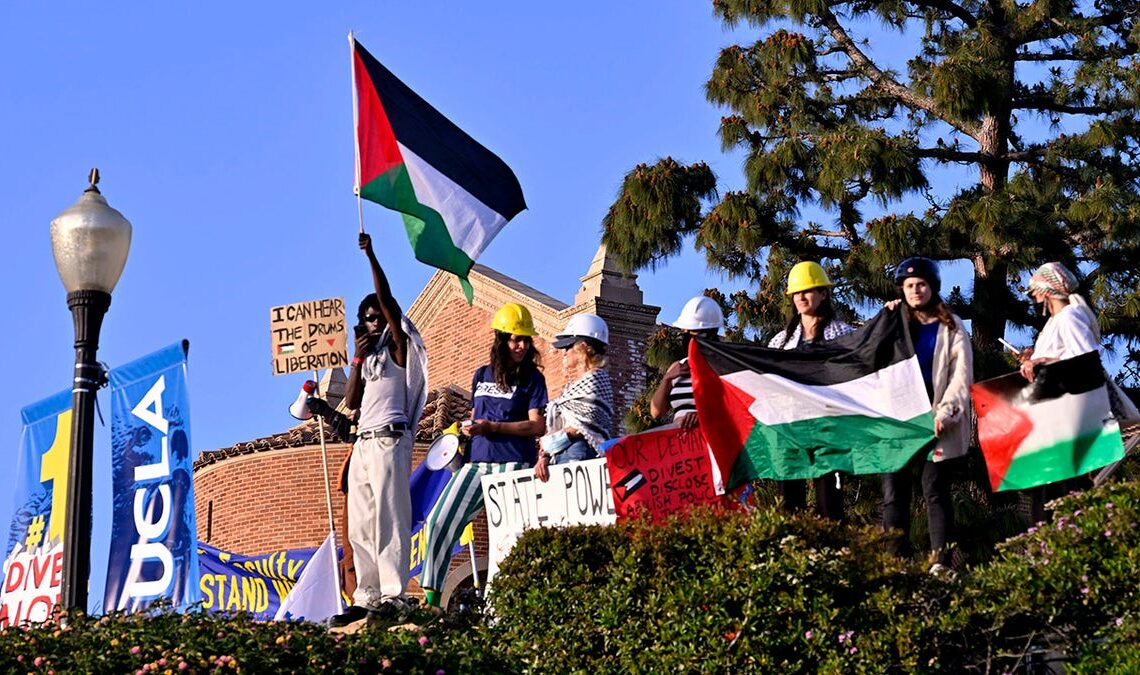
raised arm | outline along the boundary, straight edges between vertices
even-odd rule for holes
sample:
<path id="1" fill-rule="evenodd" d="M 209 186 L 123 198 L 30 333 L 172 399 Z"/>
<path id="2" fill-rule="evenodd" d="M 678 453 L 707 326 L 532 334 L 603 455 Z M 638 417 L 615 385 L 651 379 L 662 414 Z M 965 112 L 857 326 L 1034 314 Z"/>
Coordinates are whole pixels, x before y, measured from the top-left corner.
<path id="1" fill-rule="evenodd" d="M 375 291 L 385 320 L 392 336 L 392 355 L 397 365 L 405 368 L 407 360 L 407 343 L 408 337 L 401 326 L 402 310 L 392 294 L 389 283 L 374 252 L 370 235 L 362 232 L 359 236 L 359 246 L 365 253 L 371 268 Z"/>

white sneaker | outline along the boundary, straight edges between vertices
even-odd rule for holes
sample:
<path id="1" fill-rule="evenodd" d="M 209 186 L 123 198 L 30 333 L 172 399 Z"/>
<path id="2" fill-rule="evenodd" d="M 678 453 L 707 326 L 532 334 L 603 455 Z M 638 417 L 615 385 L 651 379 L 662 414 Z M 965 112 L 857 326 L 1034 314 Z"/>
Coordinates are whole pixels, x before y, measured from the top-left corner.
<path id="1" fill-rule="evenodd" d="M 935 562 L 929 569 L 929 574 L 937 578 L 946 579 L 952 579 L 955 575 L 953 570 L 949 567 L 941 563 Z"/>

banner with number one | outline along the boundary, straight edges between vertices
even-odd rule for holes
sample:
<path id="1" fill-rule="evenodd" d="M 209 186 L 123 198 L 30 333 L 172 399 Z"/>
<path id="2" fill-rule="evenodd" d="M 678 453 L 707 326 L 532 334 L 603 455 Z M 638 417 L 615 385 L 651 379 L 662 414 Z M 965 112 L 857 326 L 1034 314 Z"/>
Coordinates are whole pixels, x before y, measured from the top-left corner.
<path id="1" fill-rule="evenodd" d="M 47 621 L 59 600 L 61 585 L 64 523 L 70 452 L 71 417 L 71 391 L 65 391 L 21 410 L 23 429 L 17 465 L 15 495 L 15 512 L 8 531 L 0 592 L 0 628 Z"/>

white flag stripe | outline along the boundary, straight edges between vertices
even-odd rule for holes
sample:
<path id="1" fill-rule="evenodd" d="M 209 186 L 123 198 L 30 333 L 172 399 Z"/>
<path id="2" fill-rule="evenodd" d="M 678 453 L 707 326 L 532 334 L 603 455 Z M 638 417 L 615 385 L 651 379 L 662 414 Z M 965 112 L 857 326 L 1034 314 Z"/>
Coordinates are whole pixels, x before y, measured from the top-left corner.
<path id="1" fill-rule="evenodd" d="M 342 612 L 337 570 L 337 554 L 334 534 L 331 532 L 306 565 L 293 588 L 282 600 L 278 610 L 274 617 L 275 622 L 287 619 L 296 620 L 303 619 L 312 622 L 322 622 Z"/>
<path id="2" fill-rule="evenodd" d="M 908 420 L 931 411 L 931 405 L 926 393 L 916 359 L 912 357 L 866 376 L 838 384 L 826 385 L 806 385 L 778 375 L 748 371 L 740 371 L 724 376 L 724 380 L 757 397 L 748 411 L 760 422 L 767 425 L 782 424 L 843 415 L 857 415 Z"/>
<path id="3" fill-rule="evenodd" d="M 1118 431 L 1119 425 L 1111 416 L 1105 417 L 1105 411 L 1111 410 L 1106 387 L 1101 388 L 1075 395 L 1065 394 L 1060 397 L 1015 407 L 1027 414 L 1034 427 L 1021 443 L 1015 456 L 1019 457 L 1052 446 L 1060 441 L 1075 439 L 1098 431 Z"/>
<path id="4" fill-rule="evenodd" d="M 490 242 L 506 224 L 507 220 L 436 169 L 402 144 L 398 144 L 419 202 L 437 211 L 443 218 L 455 246 L 465 252 L 472 260 L 476 260 Z"/>

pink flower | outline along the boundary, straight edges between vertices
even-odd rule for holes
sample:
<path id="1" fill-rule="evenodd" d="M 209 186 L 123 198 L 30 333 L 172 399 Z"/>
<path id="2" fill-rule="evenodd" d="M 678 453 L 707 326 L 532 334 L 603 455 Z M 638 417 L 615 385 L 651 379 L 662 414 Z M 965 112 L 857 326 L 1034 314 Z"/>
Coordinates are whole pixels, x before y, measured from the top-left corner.
<path id="1" fill-rule="evenodd" d="M 137 646 L 132 646 L 129 651 L 133 655 L 137 655 L 141 652 L 141 648 L 140 647 L 136 645 Z"/>
<path id="2" fill-rule="evenodd" d="M 436 671 L 436 675 L 445 675 L 445 671 L 443 669 L 439 669 Z"/>
<path id="3" fill-rule="evenodd" d="M 387 669 L 391 667 L 393 663 L 388 659 L 386 658 L 381 661 L 381 668 L 383 669 Z"/>
<path id="4" fill-rule="evenodd" d="M 426 646 L 429 642 L 429 638 L 426 636 L 420 636 L 418 640 L 418 644 L 421 646 Z"/>
<path id="5" fill-rule="evenodd" d="M 1090 591 L 1091 590 L 1087 587 L 1085 587 L 1081 589 L 1081 593 L 1087 595 Z"/>
<path id="6" fill-rule="evenodd" d="M 1112 531 L 1109 529 L 1108 529 L 1104 531 L 1104 536 L 1107 537 L 1111 537 L 1112 535 Z"/>
<path id="7" fill-rule="evenodd" d="M 43 657 L 38 656 L 33 660 L 33 665 L 38 668 L 39 667 L 43 664 L 45 660 Z"/>
<path id="8" fill-rule="evenodd" d="M 805 631 L 804 635 L 805 639 L 810 640 L 814 639 L 813 638 L 813 631 L 809 629 L 809 630 Z"/>
<path id="9" fill-rule="evenodd" d="M 1104 505 L 1107 509 L 1111 509 L 1114 508 L 1114 504 L 1112 502 L 1108 502 Z"/>
<path id="10" fill-rule="evenodd" d="M 1124 622 L 1122 617 L 1115 619 L 1115 625 L 1117 626 L 1121 626 Z"/>
<path id="11" fill-rule="evenodd" d="M 858 651 L 856 647 L 852 646 L 850 649 L 849 653 L 851 654 L 855 654 Z"/>
<path id="12" fill-rule="evenodd" d="M 179 662 L 178 667 L 179 670 L 186 670 L 189 668 L 189 664 L 184 660 Z"/>

